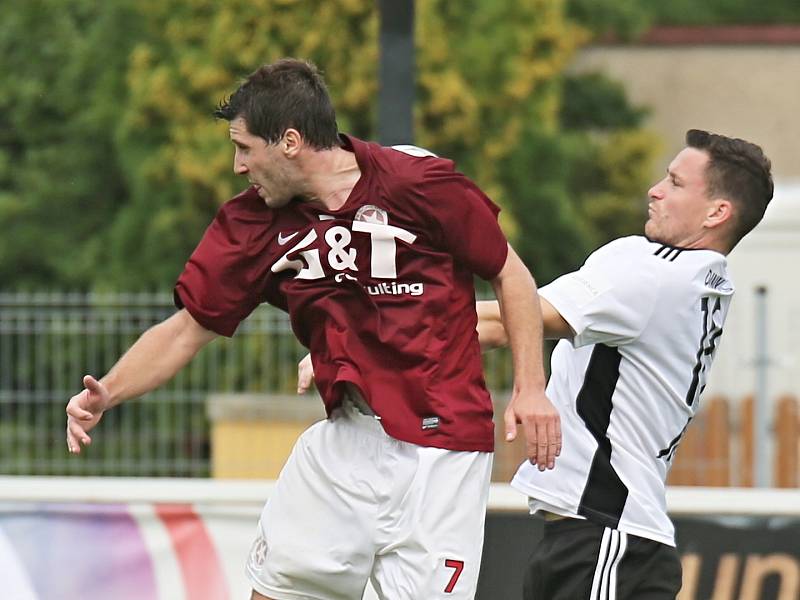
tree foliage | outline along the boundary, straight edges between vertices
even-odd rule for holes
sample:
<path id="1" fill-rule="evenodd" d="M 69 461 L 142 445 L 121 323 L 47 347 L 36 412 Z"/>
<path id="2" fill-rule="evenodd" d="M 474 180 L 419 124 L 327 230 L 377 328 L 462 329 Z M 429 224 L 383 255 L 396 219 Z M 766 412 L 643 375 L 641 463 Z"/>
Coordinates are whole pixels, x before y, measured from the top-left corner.
<path id="1" fill-rule="evenodd" d="M 671 0 L 667 2 L 660 0 L 636 0 L 649 16 L 649 20 L 654 23 L 669 25 L 709 25 L 732 24 L 775 24 L 800 23 L 800 4 L 795 0 L 761 0 L 757 2 L 744 2 L 740 0 L 706 0 L 700 3 L 693 0 Z"/>
<path id="2" fill-rule="evenodd" d="M 0 68 L 10 76 L 0 86 L 0 217 L 13 233 L 0 239 L 0 275 L 15 286 L 70 286 L 133 290 L 169 287 L 219 205 L 245 185 L 231 173 L 232 149 L 227 140 L 227 123 L 214 121 L 210 112 L 256 66 L 283 56 L 309 57 L 323 69 L 336 106 L 340 129 L 370 139 L 375 132 L 378 51 L 378 5 L 372 0 L 110 0 L 101 4 L 88 0 L 33 0 L 1 5 L 0 16 Z M 417 98 L 415 109 L 417 143 L 452 158 L 507 210 L 502 221 L 535 271 L 554 273 L 572 266 L 587 248 L 621 231 L 633 229 L 635 198 L 652 152 L 651 139 L 640 131 L 641 112 L 628 106 L 619 88 L 599 77 L 568 77 L 563 74 L 579 46 L 608 23 L 634 23 L 636 19 L 604 2 L 602 11 L 579 11 L 564 0 L 416 0 Z"/>
<path id="3" fill-rule="evenodd" d="M 419 143 L 457 160 L 458 164 L 481 184 L 491 197 L 504 204 L 509 190 L 498 176 L 498 166 L 519 147 L 523 130 L 532 122 L 552 131 L 557 127 L 558 91 L 553 82 L 569 63 L 580 43 L 587 39 L 587 32 L 564 18 L 562 1 L 554 0 L 498 0 L 491 2 L 476 0 L 454 3 L 443 0 L 420 1 L 417 32 L 419 81 L 418 121 Z"/>
<path id="4" fill-rule="evenodd" d="M 55 0 L 31 0 L 27 2 L 0 3 L 0 123 L 0 221 L 4 229 L 0 241 L 0 277 L 6 287 L 83 286 L 94 277 L 94 269 L 105 253 L 101 236 L 127 194 L 117 163 L 113 134 L 120 100 L 125 94 L 124 79 L 129 45 L 136 32 L 136 16 L 124 2 L 104 4 L 86 0 L 76 0 L 66 3 Z"/>
<path id="5" fill-rule="evenodd" d="M 625 39 L 633 39 L 645 29 L 650 24 L 652 12 L 641 0 L 567 0 L 566 5 L 567 16 L 571 19 L 592 31 L 594 35 L 601 36 L 612 35 Z"/>

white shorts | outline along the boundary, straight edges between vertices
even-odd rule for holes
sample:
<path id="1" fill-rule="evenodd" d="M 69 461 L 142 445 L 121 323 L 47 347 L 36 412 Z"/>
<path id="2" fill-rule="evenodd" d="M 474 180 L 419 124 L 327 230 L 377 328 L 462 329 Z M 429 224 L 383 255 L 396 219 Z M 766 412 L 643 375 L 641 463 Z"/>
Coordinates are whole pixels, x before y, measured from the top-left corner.
<path id="1" fill-rule="evenodd" d="M 331 419 L 317 423 L 300 436 L 261 515 L 257 535 L 245 570 L 255 590 L 275 600 L 361 600 L 368 578 L 381 599 L 398 600 L 473 599 L 476 592 L 484 534 L 484 524 L 493 454 L 484 452 L 460 452 L 420 446 L 388 437 L 376 418 L 363 415 L 350 405 L 336 410 Z"/>

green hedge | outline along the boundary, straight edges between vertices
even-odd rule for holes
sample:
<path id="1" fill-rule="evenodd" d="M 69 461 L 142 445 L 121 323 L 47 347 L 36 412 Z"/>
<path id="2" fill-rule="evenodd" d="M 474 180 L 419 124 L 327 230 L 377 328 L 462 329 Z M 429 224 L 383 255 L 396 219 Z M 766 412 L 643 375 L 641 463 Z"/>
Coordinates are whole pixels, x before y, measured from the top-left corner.
<path id="1" fill-rule="evenodd" d="M 743 0 L 708 0 L 701 2 L 694 0 L 638 0 L 650 14 L 653 23 L 668 25 L 706 25 L 729 24 L 761 24 L 800 23 L 800 3 L 796 0 L 761 0 L 757 2 L 747 2 Z"/>

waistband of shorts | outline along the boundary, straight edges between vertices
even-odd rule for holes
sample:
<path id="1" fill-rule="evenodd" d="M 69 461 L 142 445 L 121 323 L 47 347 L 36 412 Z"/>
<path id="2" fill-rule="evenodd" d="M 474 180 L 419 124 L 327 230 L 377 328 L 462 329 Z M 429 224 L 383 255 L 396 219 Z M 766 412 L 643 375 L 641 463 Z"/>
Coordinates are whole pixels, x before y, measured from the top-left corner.
<path id="1" fill-rule="evenodd" d="M 345 390 L 341 404 L 335 409 L 331 415 L 332 420 L 346 426 L 358 428 L 363 433 L 382 440 L 391 439 L 386 433 L 382 425 L 380 417 L 375 414 L 358 392 L 357 389 L 348 385 Z"/>
<path id="2" fill-rule="evenodd" d="M 343 387 L 344 391 L 342 404 L 345 406 L 349 405 L 359 413 L 362 415 L 372 417 L 379 421 L 380 418 L 372 409 L 363 397 L 359 390 L 353 383 L 345 382 Z"/>
<path id="3" fill-rule="evenodd" d="M 545 532 L 551 532 L 578 529 L 604 529 L 603 525 L 594 522 L 587 519 L 580 519 L 569 517 L 563 517 L 560 515 L 555 515 L 562 518 L 549 520 L 545 518 L 544 523 L 544 528 Z"/>
<path id="4" fill-rule="evenodd" d="M 547 522 L 561 521 L 572 518 L 570 517 L 545 510 L 541 510 L 537 513 Z M 572 520 L 577 520 L 576 518 Z"/>

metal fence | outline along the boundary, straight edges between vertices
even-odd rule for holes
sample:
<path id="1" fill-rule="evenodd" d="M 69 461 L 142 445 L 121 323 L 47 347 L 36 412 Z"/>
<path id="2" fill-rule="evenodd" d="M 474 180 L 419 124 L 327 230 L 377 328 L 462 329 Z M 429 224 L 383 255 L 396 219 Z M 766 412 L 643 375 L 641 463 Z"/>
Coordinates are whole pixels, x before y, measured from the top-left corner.
<path id="1" fill-rule="evenodd" d="M 242 324 L 233 339 L 216 339 L 167 385 L 135 401 L 131 401 L 105 414 L 93 435 L 93 447 L 76 457 L 66 452 L 64 408 L 69 398 L 80 390 L 84 373 L 102 377 L 143 331 L 175 312 L 170 293 L 126 294 L 0 293 L 0 474 L 29 475 L 90 475 L 208 477 L 210 469 L 210 425 L 205 407 L 208 396 L 215 393 L 291 394 L 296 388 L 296 363 L 306 352 L 293 336 L 286 314 L 267 306 L 260 307 Z M 508 389 L 511 379 L 511 365 L 504 350 L 487 354 L 487 382 L 494 389 Z"/>

